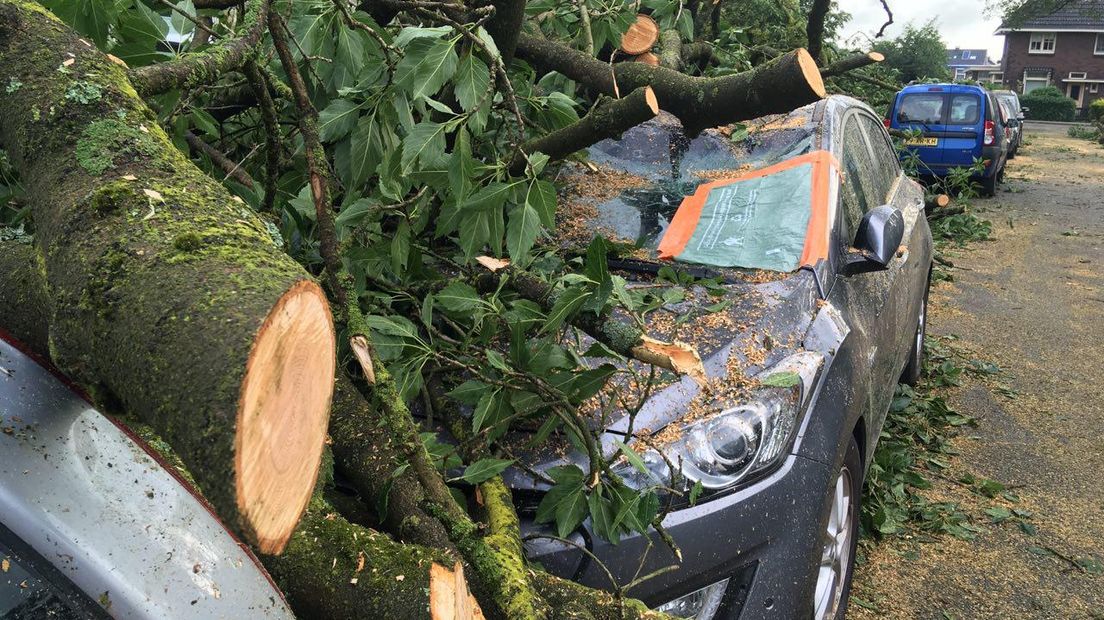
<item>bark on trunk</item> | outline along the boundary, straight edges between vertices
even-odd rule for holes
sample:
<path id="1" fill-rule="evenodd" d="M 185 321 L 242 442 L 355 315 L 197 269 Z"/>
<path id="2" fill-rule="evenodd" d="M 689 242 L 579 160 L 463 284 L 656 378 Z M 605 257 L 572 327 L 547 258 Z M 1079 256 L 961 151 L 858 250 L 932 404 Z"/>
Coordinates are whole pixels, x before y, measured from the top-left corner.
<path id="1" fill-rule="evenodd" d="M 48 353 L 48 309 L 50 305 L 37 255 L 32 244 L 14 240 L 0 241 L 0 328 L 20 340 L 34 351 L 44 354 Z"/>
<path id="2" fill-rule="evenodd" d="M 808 16 L 806 30 L 808 42 L 808 50 L 810 54 L 816 61 L 818 65 L 824 65 L 823 50 L 823 37 L 825 20 L 832 4 L 831 0 L 813 0 Z"/>
<path id="3" fill-rule="evenodd" d="M 626 97 L 601 103 L 582 119 L 568 126 L 544 136 L 525 143 L 510 165 L 511 174 L 519 175 L 524 171 L 526 160 L 524 154 L 542 152 L 556 161 L 602 140 L 619 136 L 628 129 L 653 118 L 659 113 L 660 105 L 651 87 L 643 87 L 635 90 Z"/>
<path id="4" fill-rule="evenodd" d="M 680 36 L 677 30 L 663 30 L 660 36 L 660 51 L 659 56 L 660 62 L 660 66 L 677 71 L 681 71 L 683 66 L 682 50 L 683 46 Z"/>
<path id="5" fill-rule="evenodd" d="M 799 49 L 743 73 L 717 78 L 692 77 L 663 67 L 654 67 L 639 63 L 619 63 L 611 66 L 554 41 L 524 34 L 519 37 L 517 53 L 545 72 L 556 71 L 598 92 L 615 96 L 620 92 L 628 92 L 644 86 L 651 86 L 662 108 L 678 117 L 682 122 L 686 133 L 692 136 L 707 128 L 775 113 L 786 112 L 823 98 L 826 92 L 815 62 L 805 50 Z"/>
<path id="6" fill-rule="evenodd" d="M 225 522 L 266 553 L 280 552 L 310 498 L 318 469 L 327 422 L 335 362 L 333 325 L 326 299 L 309 275 L 275 245 L 262 222 L 176 149 L 127 81 L 124 71 L 35 4 L 0 0 L 0 64 L 21 86 L 0 91 L 0 140 L 27 187 L 36 226 L 36 243 L 49 294 L 51 359 L 100 401 L 142 417 L 174 447 Z M 69 74 L 59 74 L 55 68 L 70 57 Z"/>

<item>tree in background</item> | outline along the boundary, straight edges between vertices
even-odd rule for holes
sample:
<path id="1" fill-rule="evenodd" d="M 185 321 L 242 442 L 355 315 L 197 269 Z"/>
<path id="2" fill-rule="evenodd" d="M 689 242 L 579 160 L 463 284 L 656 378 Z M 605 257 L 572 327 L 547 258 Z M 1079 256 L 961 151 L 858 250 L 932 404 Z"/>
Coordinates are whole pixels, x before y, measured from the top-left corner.
<path id="1" fill-rule="evenodd" d="M 946 47 L 934 19 L 919 27 L 912 24 L 907 25 L 903 33 L 896 38 L 875 44 L 874 49 L 885 55 L 885 65 L 900 72 L 900 79 L 906 82 L 929 79 L 940 80 L 948 80 L 951 76 L 946 64 Z"/>

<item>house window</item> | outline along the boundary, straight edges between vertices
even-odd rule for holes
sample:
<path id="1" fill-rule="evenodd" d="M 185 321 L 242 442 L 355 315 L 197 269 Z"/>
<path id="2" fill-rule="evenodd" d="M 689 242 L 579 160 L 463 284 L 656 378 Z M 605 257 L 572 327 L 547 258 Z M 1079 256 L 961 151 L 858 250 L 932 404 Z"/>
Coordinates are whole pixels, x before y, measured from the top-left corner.
<path id="1" fill-rule="evenodd" d="M 1083 80 L 1087 78 L 1087 72 L 1069 72 L 1069 80 Z"/>
<path id="2" fill-rule="evenodd" d="M 995 72 L 990 75 L 990 82 L 997 84 L 1003 83 L 1004 79 L 1004 74 L 1001 72 Z"/>
<path id="3" fill-rule="evenodd" d="M 1050 85 L 1050 72 L 1046 70 L 1025 70 L 1023 81 L 1023 95 L 1033 91 Z"/>
<path id="4" fill-rule="evenodd" d="M 1055 50 L 1056 38 L 1056 33 L 1052 32 L 1039 32 L 1031 34 L 1029 44 L 1029 53 L 1034 54 L 1053 54 Z"/>
<path id="5" fill-rule="evenodd" d="M 1097 83 L 1093 83 L 1088 85 L 1088 92 L 1094 94 L 1098 93 L 1099 89 L 1099 84 Z"/>
<path id="6" fill-rule="evenodd" d="M 1094 51 L 1094 55 L 1104 55 L 1104 34 L 1097 34 L 1096 37 Z"/>
<path id="7" fill-rule="evenodd" d="M 955 68 L 955 80 L 966 80 L 966 68 Z"/>

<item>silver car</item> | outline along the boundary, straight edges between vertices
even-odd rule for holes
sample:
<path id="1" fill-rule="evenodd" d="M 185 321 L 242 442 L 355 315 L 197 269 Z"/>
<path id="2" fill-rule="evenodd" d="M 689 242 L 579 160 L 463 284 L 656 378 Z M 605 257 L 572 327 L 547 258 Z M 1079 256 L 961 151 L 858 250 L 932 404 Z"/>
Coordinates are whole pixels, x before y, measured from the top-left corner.
<path id="1" fill-rule="evenodd" d="M 0 618 L 19 620 L 47 618 L 218 619 L 290 619 L 294 617 L 277 588 L 246 547 L 234 539 L 200 499 L 136 437 L 95 410 L 65 379 L 20 349 L 19 345 L 0 329 Z"/>

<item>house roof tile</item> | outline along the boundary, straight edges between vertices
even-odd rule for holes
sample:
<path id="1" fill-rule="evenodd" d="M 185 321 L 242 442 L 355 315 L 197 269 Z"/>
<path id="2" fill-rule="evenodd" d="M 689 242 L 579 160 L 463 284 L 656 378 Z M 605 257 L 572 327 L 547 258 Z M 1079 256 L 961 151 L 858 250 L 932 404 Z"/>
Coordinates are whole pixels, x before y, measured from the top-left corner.
<path id="1" fill-rule="evenodd" d="M 1060 8 L 1047 15 L 1031 17 L 1015 28 L 1010 28 L 1006 23 L 1002 23 L 998 33 L 1014 30 L 1034 30 L 1050 28 L 1058 30 L 1067 30 L 1104 31 L 1104 0 L 1073 0 L 1061 4 Z"/>

